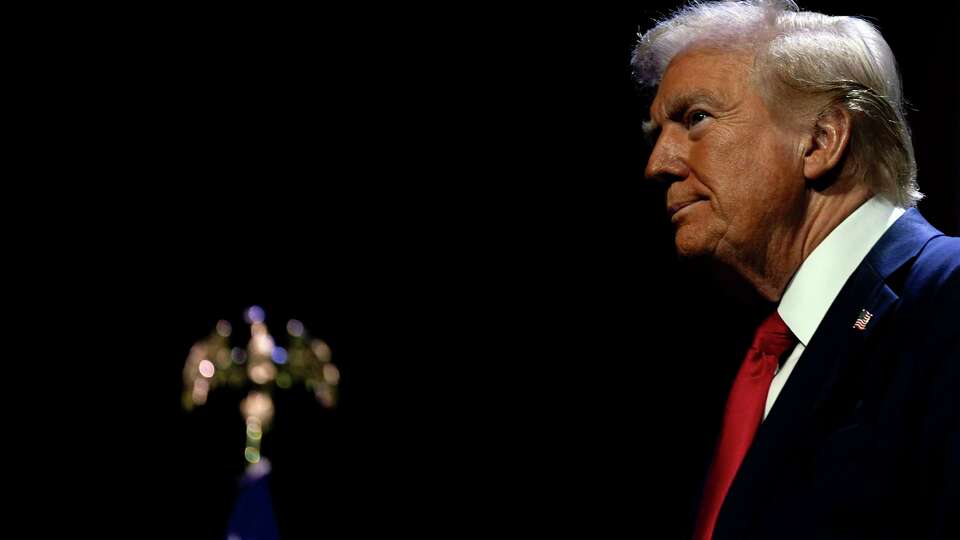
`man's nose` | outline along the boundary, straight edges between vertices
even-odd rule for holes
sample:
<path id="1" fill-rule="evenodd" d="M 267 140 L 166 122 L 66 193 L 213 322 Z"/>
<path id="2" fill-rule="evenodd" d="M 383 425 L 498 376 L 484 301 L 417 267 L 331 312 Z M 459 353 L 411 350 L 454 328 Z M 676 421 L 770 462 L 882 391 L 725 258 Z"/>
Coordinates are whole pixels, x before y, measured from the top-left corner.
<path id="1" fill-rule="evenodd" d="M 682 139 L 683 135 L 669 126 L 662 130 L 649 157 L 644 176 L 648 179 L 667 184 L 683 180 L 689 173 L 686 163 L 686 148 Z"/>

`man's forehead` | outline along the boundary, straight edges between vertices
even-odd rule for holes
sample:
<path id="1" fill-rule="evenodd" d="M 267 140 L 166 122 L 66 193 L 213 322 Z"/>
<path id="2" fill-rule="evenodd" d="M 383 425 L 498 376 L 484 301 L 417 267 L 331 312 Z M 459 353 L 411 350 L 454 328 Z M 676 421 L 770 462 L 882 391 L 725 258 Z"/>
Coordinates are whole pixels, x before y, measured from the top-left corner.
<path id="1" fill-rule="evenodd" d="M 652 117 L 656 117 L 656 111 L 662 112 L 664 116 L 669 116 L 678 110 L 693 103 L 702 103 L 713 106 L 720 107 L 734 100 L 746 82 L 750 65 L 748 56 L 742 53 L 724 52 L 709 50 L 699 50 L 678 55 L 670 64 L 664 74 L 658 87 L 650 112 Z"/>
<path id="2" fill-rule="evenodd" d="M 691 71 L 697 73 L 707 73 L 713 76 L 722 77 L 740 75 L 745 70 L 749 70 L 756 55 L 755 51 L 736 49 L 721 49 L 714 47 L 696 47 L 679 53 L 673 57 L 664 71 L 662 79 L 668 79 L 681 75 L 689 75 Z"/>

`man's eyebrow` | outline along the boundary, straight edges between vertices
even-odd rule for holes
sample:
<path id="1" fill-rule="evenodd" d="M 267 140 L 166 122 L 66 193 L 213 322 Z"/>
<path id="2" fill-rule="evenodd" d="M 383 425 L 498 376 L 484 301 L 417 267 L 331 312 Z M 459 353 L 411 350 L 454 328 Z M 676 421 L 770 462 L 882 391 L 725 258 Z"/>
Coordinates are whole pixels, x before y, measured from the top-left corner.
<path id="1" fill-rule="evenodd" d="M 715 92 L 699 89 L 695 89 L 690 91 L 671 96 L 667 99 L 664 107 L 667 118 L 674 119 L 679 119 L 692 105 L 700 103 L 717 108 L 722 108 L 722 98 L 718 96 Z"/>

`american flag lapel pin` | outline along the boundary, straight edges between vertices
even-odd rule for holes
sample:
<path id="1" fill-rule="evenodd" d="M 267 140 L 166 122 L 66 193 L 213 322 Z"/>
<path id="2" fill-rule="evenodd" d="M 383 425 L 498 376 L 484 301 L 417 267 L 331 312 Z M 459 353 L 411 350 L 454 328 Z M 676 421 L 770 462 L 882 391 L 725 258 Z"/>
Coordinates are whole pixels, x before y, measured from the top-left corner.
<path id="1" fill-rule="evenodd" d="M 861 331 L 865 330 L 866 327 L 873 315 L 868 311 L 866 309 L 862 309 L 858 317 L 853 325 L 853 328 Z"/>

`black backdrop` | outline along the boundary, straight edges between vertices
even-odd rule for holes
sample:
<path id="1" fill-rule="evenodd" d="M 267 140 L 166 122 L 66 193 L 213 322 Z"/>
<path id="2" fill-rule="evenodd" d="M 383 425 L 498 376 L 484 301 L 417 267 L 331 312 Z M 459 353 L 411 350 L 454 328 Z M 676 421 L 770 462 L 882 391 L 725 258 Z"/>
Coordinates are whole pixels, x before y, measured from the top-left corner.
<path id="1" fill-rule="evenodd" d="M 264 443 L 274 465 L 273 492 L 282 538 L 337 536 L 374 530 L 441 535 L 628 531 L 645 537 L 680 538 L 689 525 L 690 497 L 707 459 L 726 390 L 760 307 L 730 304 L 697 273 L 675 261 L 661 190 L 641 178 L 646 157 L 638 128 L 645 106 L 630 82 L 628 63 L 635 32 L 672 3 L 644 3 L 632 8 L 545 8 L 541 12 L 479 6 L 470 10 L 329 7 L 313 11 L 231 7 L 130 14 L 127 23 L 92 35 L 93 59 L 76 76 L 98 106 L 79 114 L 111 134 L 82 157 L 113 180 L 68 257 L 81 263 L 66 287 L 79 289 L 103 342 L 106 379 L 90 392 L 113 419 L 93 429 L 68 415 L 63 428 L 91 442 L 84 486 L 105 481 L 110 502 L 96 504 L 95 528 L 126 532 L 169 531 L 180 537 L 221 538 L 242 469 L 243 426 L 234 395 L 216 393 L 202 410 L 188 415 L 179 410 L 180 372 L 189 347 L 223 317 L 238 321 L 246 305 L 261 304 L 275 332 L 292 316 L 329 342 L 343 377 L 340 408 L 322 411 L 306 395 L 290 392 L 277 397 L 277 424 Z M 913 124 L 925 215 L 945 232 L 958 233 L 957 15 L 935 16 L 862 2 L 807 2 L 805 8 L 870 16 L 878 23 L 900 59 Z"/>

